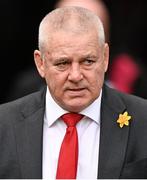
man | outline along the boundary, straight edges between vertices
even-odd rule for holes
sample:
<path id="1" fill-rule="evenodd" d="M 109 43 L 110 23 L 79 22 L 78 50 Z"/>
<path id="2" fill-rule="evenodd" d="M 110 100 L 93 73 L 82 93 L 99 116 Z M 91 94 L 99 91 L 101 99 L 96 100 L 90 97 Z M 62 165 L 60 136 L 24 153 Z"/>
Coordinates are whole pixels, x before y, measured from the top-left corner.
<path id="1" fill-rule="evenodd" d="M 147 101 L 137 97 L 123 94 L 109 88 L 104 85 L 104 76 L 108 67 L 109 49 L 108 45 L 105 41 L 102 24 L 98 17 L 91 12 L 83 8 L 77 7 L 66 7 L 57 9 L 48 14 L 41 22 L 39 30 L 39 50 L 34 50 L 34 58 L 39 74 L 46 80 L 47 88 L 12 102 L 0 106 L 0 178 L 44 178 L 49 179 L 58 177 L 58 170 L 64 168 L 66 164 L 73 160 L 72 156 L 70 158 L 65 157 L 64 163 L 59 168 L 60 157 L 61 153 L 60 149 L 66 130 L 66 125 L 62 119 L 64 114 L 71 113 L 75 115 L 80 114 L 84 117 L 77 123 L 76 127 L 69 127 L 72 129 L 77 129 L 79 144 L 78 156 L 76 175 L 76 179 L 94 178 L 147 178 L 147 111 Z M 68 174 L 68 170 L 65 169 L 64 173 Z"/>

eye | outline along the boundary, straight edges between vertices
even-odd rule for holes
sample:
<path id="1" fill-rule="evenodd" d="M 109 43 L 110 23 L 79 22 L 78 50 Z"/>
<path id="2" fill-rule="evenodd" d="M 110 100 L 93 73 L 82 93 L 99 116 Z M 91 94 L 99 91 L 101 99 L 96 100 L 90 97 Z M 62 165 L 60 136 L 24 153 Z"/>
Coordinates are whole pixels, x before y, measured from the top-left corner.
<path id="1" fill-rule="evenodd" d="M 87 66 L 94 64 L 95 62 L 95 60 L 89 59 L 85 59 L 83 62 L 84 65 L 89 65 Z"/>
<path id="2" fill-rule="evenodd" d="M 63 70 L 67 68 L 70 63 L 68 60 L 63 60 L 55 62 L 55 64 L 54 64 L 59 70 Z"/>

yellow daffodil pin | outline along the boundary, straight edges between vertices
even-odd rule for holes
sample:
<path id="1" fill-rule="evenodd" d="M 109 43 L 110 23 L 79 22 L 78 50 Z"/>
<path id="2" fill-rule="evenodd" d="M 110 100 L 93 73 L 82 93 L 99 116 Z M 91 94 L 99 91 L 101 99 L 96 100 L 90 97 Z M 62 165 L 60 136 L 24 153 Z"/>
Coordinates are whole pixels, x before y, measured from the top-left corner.
<path id="1" fill-rule="evenodd" d="M 129 126 L 129 121 L 131 118 L 131 116 L 129 116 L 127 111 L 126 110 L 123 114 L 119 114 L 119 119 L 118 117 L 117 124 L 118 122 L 121 129 L 124 125 Z"/>

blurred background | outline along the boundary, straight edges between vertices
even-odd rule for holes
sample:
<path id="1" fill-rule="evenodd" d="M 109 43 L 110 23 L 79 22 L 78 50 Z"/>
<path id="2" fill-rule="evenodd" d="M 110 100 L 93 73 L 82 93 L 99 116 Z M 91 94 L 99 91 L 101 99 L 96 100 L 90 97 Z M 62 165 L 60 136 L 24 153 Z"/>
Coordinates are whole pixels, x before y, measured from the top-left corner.
<path id="1" fill-rule="evenodd" d="M 33 0 L 29 1 L 23 0 L 0 0 L 0 16 L 1 20 L 0 31 L 1 38 L 0 45 L 0 68 L 1 66 L 0 75 L 0 103 L 4 103 L 34 91 L 42 86 L 43 83 L 36 70 L 33 58 L 33 53 L 34 49 L 38 48 L 37 42 L 38 32 L 38 27 L 41 20 L 45 15 L 55 7 L 57 0 L 45 0 L 39 1 Z M 109 34 L 110 56 L 110 63 L 109 70 L 107 74 L 106 81 L 109 85 L 124 92 L 137 95 L 144 98 L 147 98 L 147 0 L 102 0 L 108 12 L 109 18 Z M 37 85 L 32 83 L 36 81 L 37 78 Z"/>

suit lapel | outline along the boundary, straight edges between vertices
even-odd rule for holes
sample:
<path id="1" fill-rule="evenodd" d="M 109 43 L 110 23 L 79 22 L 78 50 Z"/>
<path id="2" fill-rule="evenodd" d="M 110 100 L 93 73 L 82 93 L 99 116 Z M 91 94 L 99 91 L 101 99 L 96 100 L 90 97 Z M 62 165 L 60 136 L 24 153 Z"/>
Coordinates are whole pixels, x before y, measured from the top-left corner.
<path id="1" fill-rule="evenodd" d="M 120 128 L 116 122 L 120 113 L 123 113 L 126 108 L 120 97 L 115 93 L 112 92 L 114 91 L 105 87 L 103 92 L 101 117 L 100 144 L 99 159 L 98 178 L 102 178 L 106 179 L 109 178 L 114 179 L 112 178 L 118 179 L 122 168 L 125 156 L 127 145 L 129 131 L 129 127 L 126 127 Z"/>
<path id="2" fill-rule="evenodd" d="M 20 163 L 20 164 L 22 179 L 35 179 L 42 178 L 42 143 L 43 125 L 44 109 L 44 105 L 43 100 L 44 102 L 44 97 L 41 97 L 39 93 L 39 97 L 36 97 L 35 101 L 31 99 L 30 100 L 29 105 L 27 102 L 27 105 L 23 107 L 21 119 L 19 122 L 14 125 L 15 130 L 16 140 L 18 155 L 18 159 Z"/>

